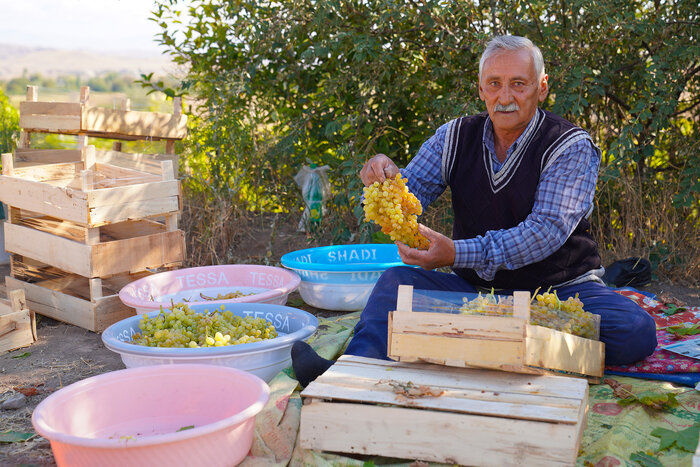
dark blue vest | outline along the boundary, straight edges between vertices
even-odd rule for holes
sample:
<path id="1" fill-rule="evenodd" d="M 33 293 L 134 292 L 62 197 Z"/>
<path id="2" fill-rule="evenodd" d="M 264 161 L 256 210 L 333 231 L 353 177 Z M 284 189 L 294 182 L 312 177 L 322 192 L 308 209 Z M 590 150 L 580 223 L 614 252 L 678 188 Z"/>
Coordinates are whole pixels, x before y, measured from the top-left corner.
<path id="1" fill-rule="evenodd" d="M 537 186 L 543 169 L 557 158 L 570 144 L 581 139 L 591 139 L 586 132 L 557 115 L 538 109 L 535 122 L 530 131 L 526 130 L 518 147 L 508 158 L 500 171 L 492 176 L 491 161 L 483 142 L 483 132 L 487 117 L 486 113 L 457 119 L 450 124 L 445 141 L 445 150 L 443 154 L 443 177 L 451 188 L 455 219 L 453 229 L 453 239 L 465 239 L 483 235 L 490 230 L 509 229 L 523 221 L 532 210 Z M 590 224 L 583 218 L 563 246 L 544 260 L 528 265 L 516 270 L 498 270 L 493 281 L 487 281 L 478 276 L 473 269 L 454 268 L 455 273 L 475 285 L 503 289 L 533 289 L 562 283 L 576 278 L 587 272 L 600 267 L 600 259 L 595 242 L 589 232 Z"/>

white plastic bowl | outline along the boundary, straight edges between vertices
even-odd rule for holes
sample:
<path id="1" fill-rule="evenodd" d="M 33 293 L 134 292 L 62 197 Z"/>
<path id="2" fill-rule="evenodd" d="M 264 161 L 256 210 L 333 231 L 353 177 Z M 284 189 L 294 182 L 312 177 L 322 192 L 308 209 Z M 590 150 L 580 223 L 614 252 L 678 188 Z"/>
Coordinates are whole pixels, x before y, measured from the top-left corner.
<path id="1" fill-rule="evenodd" d="M 396 266 L 405 266 L 398 253 L 396 244 L 355 244 L 320 247 L 295 251 L 285 254 L 281 259 L 282 265 L 294 271 L 301 276 L 300 295 L 306 303 L 317 308 L 339 311 L 354 311 L 363 309 L 377 280 L 386 269 Z"/>
<path id="2" fill-rule="evenodd" d="M 230 466 L 240 463 L 249 452 L 254 434 L 254 420 L 269 398 L 270 389 L 261 379 L 236 369 L 203 365 L 170 365 L 152 368 L 138 368 L 115 371 L 88 378 L 65 387 L 50 395 L 37 406 L 32 415 L 32 423 L 38 433 L 49 440 L 58 466 L 166 467 L 180 465 Z"/>
<path id="3" fill-rule="evenodd" d="M 260 342 L 218 347 L 184 348 L 164 348 L 143 346 L 131 343 L 131 336 L 140 331 L 139 323 L 142 317 L 138 315 L 124 319 L 108 327 L 102 334 L 102 341 L 107 348 L 120 354 L 123 362 L 127 368 L 166 364 L 199 363 L 233 367 L 249 372 L 268 382 L 278 373 L 291 365 L 291 347 L 295 341 L 306 339 L 314 333 L 319 325 L 316 317 L 305 311 L 285 306 L 254 303 L 229 303 L 224 305 L 225 309 L 241 317 L 251 316 L 264 318 L 272 323 L 278 333 L 278 337 Z M 208 303 L 189 304 L 196 313 L 219 308 Z M 161 311 L 148 312 L 149 319 L 157 316 Z"/>
<path id="4" fill-rule="evenodd" d="M 296 290 L 301 282 L 299 276 L 293 272 L 278 267 L 240 264 L 241 265 L 223 265 L 196 267 L 163 272 L 142 278 L 126 285 L 119 291 L 119 297 L 123 303 L 135 309 L 137 314 L 170 307 L 172 300 L 176 302 L 205 302 L 214 306 L 231 303 L 267 303 L 284 305 L 290 293 Z M 231 299 L 205 300 L 200 294 L 209 297 L 228 294 L 234 292 L 253 294 Z"/>

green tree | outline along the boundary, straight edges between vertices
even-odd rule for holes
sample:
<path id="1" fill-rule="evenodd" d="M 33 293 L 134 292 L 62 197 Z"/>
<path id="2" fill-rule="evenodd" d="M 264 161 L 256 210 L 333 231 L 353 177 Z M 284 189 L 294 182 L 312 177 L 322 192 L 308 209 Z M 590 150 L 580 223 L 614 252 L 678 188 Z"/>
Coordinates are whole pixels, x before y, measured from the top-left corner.
<path id="1" fill-rule="evenodd" d="M 626 236 L 624 212 L 640 211 L 625 209 L 626 193 L 643 193 L 642 210 L 659 203 L 660 185 L 676 184 L 671 207 L 681 221 L 698 226 L 700 162 L 698 121 L 700 104 L 700 11 L 693 0 L 594 0 L 470 2 L 371 0 L 296 0 L 292 2 L 264 2 L 249 0 L 158 0 L 152 18 L 162 28 L 158 40 L 168 47 L 175 60 L 189 68 L 184 84 L 199 100 L 202 127 L 192 127 L 191 163 L 213 191 L 230 194 L 253 207 L 247 193 L 286 207 L 299 207 L 300 199 L 291 179 L 294 171 L 304 161 L 331 165 L 337 209 L 358 208 L 360 186 L 356 174 L 364 159 L 380 151 L 404 165 L 439 125 L 458 116 L 483 110 L 477 91 L 478 60 L 485 43 L 492 35 L 507 33 L 528 36 L 543 49 L 552 90 L 544 106 L 589 130 L 605 153 L 600 182 L 611 191 L 596 213 L 604 236 Z M 648 250 L 668 233 L 668 227 L 642 225 L 639 246 Z M 344 232 L 358 228 L 349 221 Z M 617 180 L 631 180 L 624 188 Z"/>
<path id="2" fill-rule="evenodd" d="M 10 103 L 6 95 L 0 90 L 0 153 L 8 153 L 14 151 L 19 130 L 19 116 L 18 112 Z"/>

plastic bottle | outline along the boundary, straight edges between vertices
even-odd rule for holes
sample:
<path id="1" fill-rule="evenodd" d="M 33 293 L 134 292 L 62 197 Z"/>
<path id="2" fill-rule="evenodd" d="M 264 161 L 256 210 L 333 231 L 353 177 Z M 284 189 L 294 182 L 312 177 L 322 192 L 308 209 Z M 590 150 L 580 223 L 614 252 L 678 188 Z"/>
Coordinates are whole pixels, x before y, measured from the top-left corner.
<path id="1" fill-rule="evenodd" d="M 324 211 L 324 202 L 330 195 L 330 185 L 326 173 L 330 168 L 326 165 L 319 167 L 315 164 L 310 164 L 310 166 L 303 166 L 295 176 L 295 180 L 300 188 L 305 204 L 305 209 L 299 225 L 299 231 L 312 230 L 318 227 L 321 223 Z"/>
<path id="2" fill-rule="evenodd" d="M 304 198 L 307 200 L 309 212 L 309 224 L 312 229 L 317 227 L 321 223 L 323 212 L 323 182 L 319 173 L 315 169 L 317 168 L 316 164 L 310 164 L 311 171 L 306 193 L 304 193 Z"/>

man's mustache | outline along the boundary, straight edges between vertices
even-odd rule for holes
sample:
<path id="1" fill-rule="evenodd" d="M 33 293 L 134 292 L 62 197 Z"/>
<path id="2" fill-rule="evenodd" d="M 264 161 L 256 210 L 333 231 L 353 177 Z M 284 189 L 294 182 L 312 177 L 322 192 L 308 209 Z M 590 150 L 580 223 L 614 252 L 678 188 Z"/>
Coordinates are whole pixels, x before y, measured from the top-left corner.
<path id="1" fill-rule="evenodd" d="M 515 103 L 511 103 L 510 105 L 504 106 L 500 104 L 496 104 L 494 108 L 494 111 L 499 112 L 505 112 L 520 111 L 519 106 Z"/>

